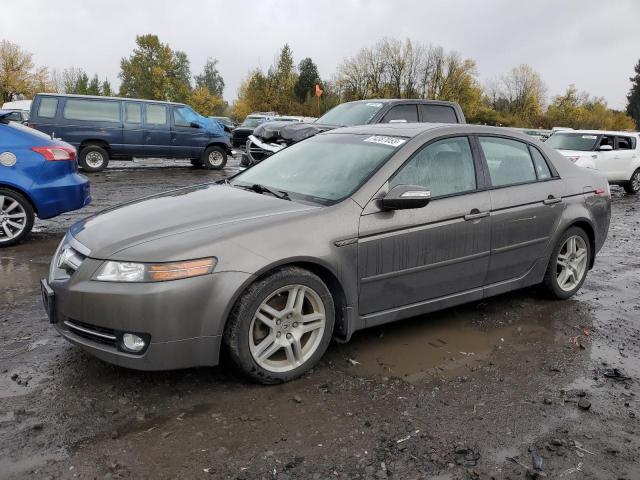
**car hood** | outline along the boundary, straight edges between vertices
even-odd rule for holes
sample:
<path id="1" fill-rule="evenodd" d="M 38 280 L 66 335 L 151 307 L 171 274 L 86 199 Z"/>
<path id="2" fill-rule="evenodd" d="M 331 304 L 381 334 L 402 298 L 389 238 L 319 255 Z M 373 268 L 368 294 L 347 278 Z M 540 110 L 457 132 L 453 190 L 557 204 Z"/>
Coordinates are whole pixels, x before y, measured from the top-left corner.
<path id="1" fill-rule="evenodd" d="M 267 194 L 260 194 L 224 184 L 208 184 L 184 188 L 145 198 L 109 209 L 76 223 L 70 230 L 71 235 L 91 251 L 90 257 L 100 259 L 115 258 L 119 252 L 141 244 L 152 242 L 172 236 L 183 235 L 186 243 L 180 243 L 180 250 L 187 251 L 191 246 L 187 237 L 201 243 L 203 238 L 212 243 L 226 234 L 230 228 L 236 228 L 240 225 L 246 227 L 270 217 L 314 210 L 320 207 L 306 205 L 276 198 Z M 173 256 L 180 257 L 180 252 L 162 252 L 168 260 Z M 198 230 L 201 235 L 187 235 Z"/>

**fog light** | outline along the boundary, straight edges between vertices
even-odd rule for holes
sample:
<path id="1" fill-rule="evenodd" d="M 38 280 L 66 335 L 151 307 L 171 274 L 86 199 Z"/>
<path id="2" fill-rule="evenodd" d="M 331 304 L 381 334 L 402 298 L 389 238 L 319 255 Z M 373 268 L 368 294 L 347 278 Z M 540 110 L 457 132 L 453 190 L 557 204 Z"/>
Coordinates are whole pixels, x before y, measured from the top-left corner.
<path id="1" fill-rule="evenodd" d="M 145 343 L 144 339 L 137 335 L 129 333 L 125 333 L 122 338 L 123 346 L 128 350 L 134 352 L 139 352 L 145 348 Z"/>

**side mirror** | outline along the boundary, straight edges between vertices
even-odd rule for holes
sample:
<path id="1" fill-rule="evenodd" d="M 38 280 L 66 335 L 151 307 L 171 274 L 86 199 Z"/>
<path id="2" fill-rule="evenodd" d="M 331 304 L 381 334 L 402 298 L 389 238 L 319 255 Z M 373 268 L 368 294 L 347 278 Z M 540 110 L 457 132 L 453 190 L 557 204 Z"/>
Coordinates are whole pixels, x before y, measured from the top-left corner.
<path id="1" fill-rule="evenodd" d="M 395 210 L 421 208 L 427 205 L 431 198 L 431 192 L 423 187 L 422 186 L 408 185 L 397 185 L 390 190 L 381 200 L 382 208 L 389 210 Z"/>
<path id="2" fill-rule="evenodd" d="M 614 148 L 610 145 L 601 145 L 598 149 L 598 151 L 612 151 L 613 149 Z"/>
<path id="3" fill-rule="evenodd" d="M 191 122 L 190 125 L 190 127 L 195 128 L 202 128 L 202 126 L 196 122 Z"/>

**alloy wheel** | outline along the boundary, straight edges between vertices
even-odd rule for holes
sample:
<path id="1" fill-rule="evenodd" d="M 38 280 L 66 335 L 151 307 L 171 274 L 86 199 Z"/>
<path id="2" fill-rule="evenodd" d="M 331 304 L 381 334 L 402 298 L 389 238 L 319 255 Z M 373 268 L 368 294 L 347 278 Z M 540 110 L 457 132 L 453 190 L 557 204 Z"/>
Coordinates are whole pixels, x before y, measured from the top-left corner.
<path id="1" fill-rule="evenodd" d="M 4 196 L 0 195 L 0 242 L 5 242 L 13 239 L 17 237 L 23 232 L 27 225 L 27 215 L 23 206 L 16 200 L 9 196 Z"/>
<path id="2" fill-rule="evenodd" d="M 557 282 L 559 287 L 564 291 L 572 291 L 579 285 L 583 278 L 587 269 L 588 252 L 586 243 L 582 237 L 575 235 L 570 237 L 565 241 L 560 250 L 557 257 Z"/>
<path id="3" fill-rule="evenodd" d="M 254 315 L 249 328 L 249 346 L 252 357 L 259 366 L 270 372 L 289 372 L 301 366 L 315 353 L 322 341 L 326 323 L 325 307 L 318 293 L 308 286 L 296 284 L 283 287 L 277 290 L 261 303 Z"/>
<path id="4" fill-rule="evenodd" d="M 640 170 L 636 170 L 633 175 L 630 182 L 631 184 L 632 189 L 635 193 L 640 191 Z"/>

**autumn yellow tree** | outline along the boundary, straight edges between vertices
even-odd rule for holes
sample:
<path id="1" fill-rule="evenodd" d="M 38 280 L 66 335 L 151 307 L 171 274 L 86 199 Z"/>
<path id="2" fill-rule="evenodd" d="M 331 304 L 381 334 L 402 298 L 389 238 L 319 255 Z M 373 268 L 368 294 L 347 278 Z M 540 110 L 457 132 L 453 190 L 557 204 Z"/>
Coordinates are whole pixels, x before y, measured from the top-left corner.
<path id="1" fill-rule="evenodd" d="M 223 114 L 227 106 L 226 102 L 220 96 L 213 94 L 208 88 L 200 86 L 202 87 L 196 87 L 192 92 L 189 101 L 189 105 L 200 114 L 207 116 L 219 116 Z"/>
<path id="2" fill-rule="evenodd" d="M 23 50 L 17 45 L 8 41 L 4 40 L 0 42 L 0 98 L 3 102 L 7 102 L 22 96 L 30 97 L 39 92 L 49 91 L 53 88 L 49 81 L 48 70 L 46 67 L 42 67 L 36 68 L 32 59 L 32 54 Z"/>

